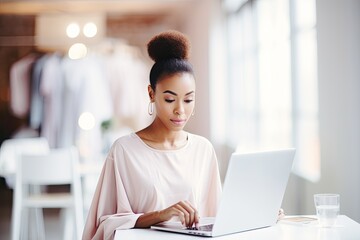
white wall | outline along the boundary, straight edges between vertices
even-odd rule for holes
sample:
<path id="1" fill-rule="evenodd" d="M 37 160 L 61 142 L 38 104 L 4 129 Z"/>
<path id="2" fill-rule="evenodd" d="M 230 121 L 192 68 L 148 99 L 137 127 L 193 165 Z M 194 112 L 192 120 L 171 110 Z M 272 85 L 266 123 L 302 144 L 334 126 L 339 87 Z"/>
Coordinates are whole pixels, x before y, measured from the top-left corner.
<path id="1" fill-rule="evenodd" d="M 186 128 L 189 132 L 198 134 L 208 138 L 210 137 L 210 109 L 211 107 L 209 103 L 210 96 L 209 67 L 209 34 L 211 14 L 211 6 L 214 1 L 200 0 L 193 2 L 186 15 L 185 14 L 181 26 L 181 30 L 188 35 L 191 42 L 191 56 L 190 60 L 193 65 L 196 77 L 196 99 L 195 114 L 189 122 Z"/>
<path id="2" fill-rule="evenodd" d="M 322 178 L 318 184 L 308 184 L 306 210 L 310 210 L 314 206 L 310 195 L 316 192 L 337 192 L 341 194 L 341 212 L 360 222 L 360 45 L 360 0 L 317 0 L 318 55 L 319 101 Z"/>

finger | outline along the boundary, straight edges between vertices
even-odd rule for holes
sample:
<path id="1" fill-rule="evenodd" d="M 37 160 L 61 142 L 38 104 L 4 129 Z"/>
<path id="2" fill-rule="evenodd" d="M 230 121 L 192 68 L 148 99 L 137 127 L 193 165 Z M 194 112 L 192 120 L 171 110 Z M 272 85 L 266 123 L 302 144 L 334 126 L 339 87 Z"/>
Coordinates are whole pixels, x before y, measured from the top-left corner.
<path id="1" fill-rule="evenodd" d="M 189 223 L 190 227 L 193 227 L 193 225 L 199 222 L 199 217 L 198 212 L 195 207 L 193 207 L 191 203 L 187 201 L 184 202 L 185 206 L 184 206 L 187 211 L 189 212 L 190 216 L 190 221 Z"/>
<path id="2" fill-rule="evenodd" d="M 169 208 L 171 216 L 177 216 L 182 225 L 186 226 L 185 225 L 186 221 L 185 218 L 185 214 L 179 209 L 177 209 L 179 208 L 175 205 Z"/>
<path id="3" fill-rule="evenodd" d="M 184 205 L 182 205 L 184 209 L 188 212 L 189 216 L 189 220 L 188 225 L 189 227 L 193 227 L 193 226 L 196 221 L 196 217 L 197 213 L 196 209 L 192 206 L 190 202 L 186 201 L 180 203 Z"/>
<path id="4" fill-rule="evenodd" d="M 186 202 L 189 206 L 190 207 L 192 208 L 193 214 L 193 223 L 192 221 L 191 226 L 194 226 L 194 224 L 197 229 L 199 226 L 200 219 L 199 214 L 197 210 L 190 202 L 186 201 Z"/>
<path id="5" fill-rule="evenodd" d="M 285 217 L 285 214 L 283 209 L 280 209 L 278 213 L 278 220 L 280 220 Z"/>
<path id="6" fill-rule="evenodd" d="M 164 221 L 170 220 L 173 217 L 178 217 L 179 221 L 185 226 L 186 221 L 185 218 L 184 210 L 179 209 L 179 206 L 176 206 L 179 204 L 175 204 L 171 206 L 161 211 L 160 210 L 161 217 L 163 220 Z"/>
<path id="7" fill-rule="evenodd" d="M 277 215 L 281 216 L 285 215 L 284 211 L 285 210 L 281 209 L 279 210 L 279 214 Z"/>
<path id="8" fill-rule="evenodd" d="M 183 216 L 184 222 L 182 222 L 184 226 L 185 225 L 187 227 L 189 226 L 190 218 L 189 214 L 184 207 L 183 208 L 180 204 L 176 204 L 178 205 L 175 205 L 176 210 L 178 210 L 178 212 L 179 216 L 178 214 L 179 218 L 181 213 L 182 218 Z"/>
<path id="9" fill-rule="evenodd" d="M 195 208 L 194 210 L 194 214 L 193 223 L 191 223 L 191 227 L 195 227 L 197 230 L 199 227 L 200 218 L 197 210 Z"/>
<path id="10" fill-rule="evenodd" d="M 199 227 L 200 218 L 197 210 L 196 209 L 195 216 L 195 228 L 198 229 Z"/>
<path id="11" fill-rule="evenodd" d="M 177 212 L 177 215 L 180 221 L 183 226 L 186 226 L 186 220 L 185 216 L 183 212 L 177 209 L 176 208 Z"/>

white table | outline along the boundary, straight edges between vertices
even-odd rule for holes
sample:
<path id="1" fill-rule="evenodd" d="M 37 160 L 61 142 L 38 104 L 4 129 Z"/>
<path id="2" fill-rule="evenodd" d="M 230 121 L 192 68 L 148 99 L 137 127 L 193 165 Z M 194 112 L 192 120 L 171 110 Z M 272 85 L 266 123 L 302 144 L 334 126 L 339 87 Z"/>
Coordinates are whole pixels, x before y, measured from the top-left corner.
<path id="1" fill-rule="evenodd" d="M 332 228 L 320 228 L 315 221 L 308 224 L 292 223 L 281 221 L 277 224 L 271 227 L 239 233 L 218 237 L 214 239 L 229 240 L 276 240 L 343 240 L 360 240 L 360 224 L 356 222 L 344 215 L 340 215 L 338 221 L 337 226 Z M 117 230 L 115 234 L 115 240 L 149 240 L 147 239 L 156 240 L 163 240 L 198 239 L 206 240 L 206 237 L 191 236 L 182 234 L 170 233 L 149 229 L 131 229 L 129 230 Z"/>

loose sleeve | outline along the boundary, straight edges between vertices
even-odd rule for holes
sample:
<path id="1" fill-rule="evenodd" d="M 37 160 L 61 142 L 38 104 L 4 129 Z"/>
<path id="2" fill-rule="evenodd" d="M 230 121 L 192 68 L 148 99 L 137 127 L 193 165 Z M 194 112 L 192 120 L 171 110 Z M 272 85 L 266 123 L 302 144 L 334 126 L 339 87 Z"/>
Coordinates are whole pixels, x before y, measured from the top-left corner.
<path id="1" fill-rule="evenodd" d="M 110 152 L 106 160 L 100 176 L 88 215 L 84 230 L 82 240 L 99 239 L 113 239 L 114 235 L 116 229 L 129 229 L 134 227 L 137 220 L 141 214 L 134 214 L 131 208 L 124 186 L 119 169 L 118 163 L 119 157 L 124 157 L 121 149 L 113 147 Z"/>
<path id="2" fill-rule="evenodd" d="M 202 187 L 202 198 L 201 196 L 202 201 L 200 205 L 202 209 L 200 211 L 203 216 L 210 217 L 215 217 L 217 212 L 221 196 L 222 188 L 218 165 L 216 154 L 213 148 L 211 148 L 211 152 L 209 161 L 207 161 L 206 173 L 207 177 L 205 179 L 204 184 Z"/>

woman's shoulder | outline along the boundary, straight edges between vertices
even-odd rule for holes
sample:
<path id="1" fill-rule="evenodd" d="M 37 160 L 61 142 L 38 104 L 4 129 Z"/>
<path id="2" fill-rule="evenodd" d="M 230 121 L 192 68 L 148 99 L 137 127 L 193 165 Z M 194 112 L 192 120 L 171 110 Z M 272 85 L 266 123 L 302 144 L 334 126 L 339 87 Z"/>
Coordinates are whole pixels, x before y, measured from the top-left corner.
<path id="1" fill-rule="evenodd" d="M 140 149 L 143 149 L 141 143 L 138 139 L 137 135 L 134 133 L 128 133 L 130 134 L 123 135 L 117 138 L 112 144 L 107 154 L 108 158 L 113 159 L 122 159 L 124 155 L 131 156 L 135 153 L 139 152 Z"/>
<path id="2" fill-rule="evenodd" d="M 137 139 L 135 132 L 131 132 L 131 133 L 126 134 L 119 137 L 114 141 L 113 145 L 117 146 L 122 145 L 126 145 L 133 144 L 138 142 Z"/>

